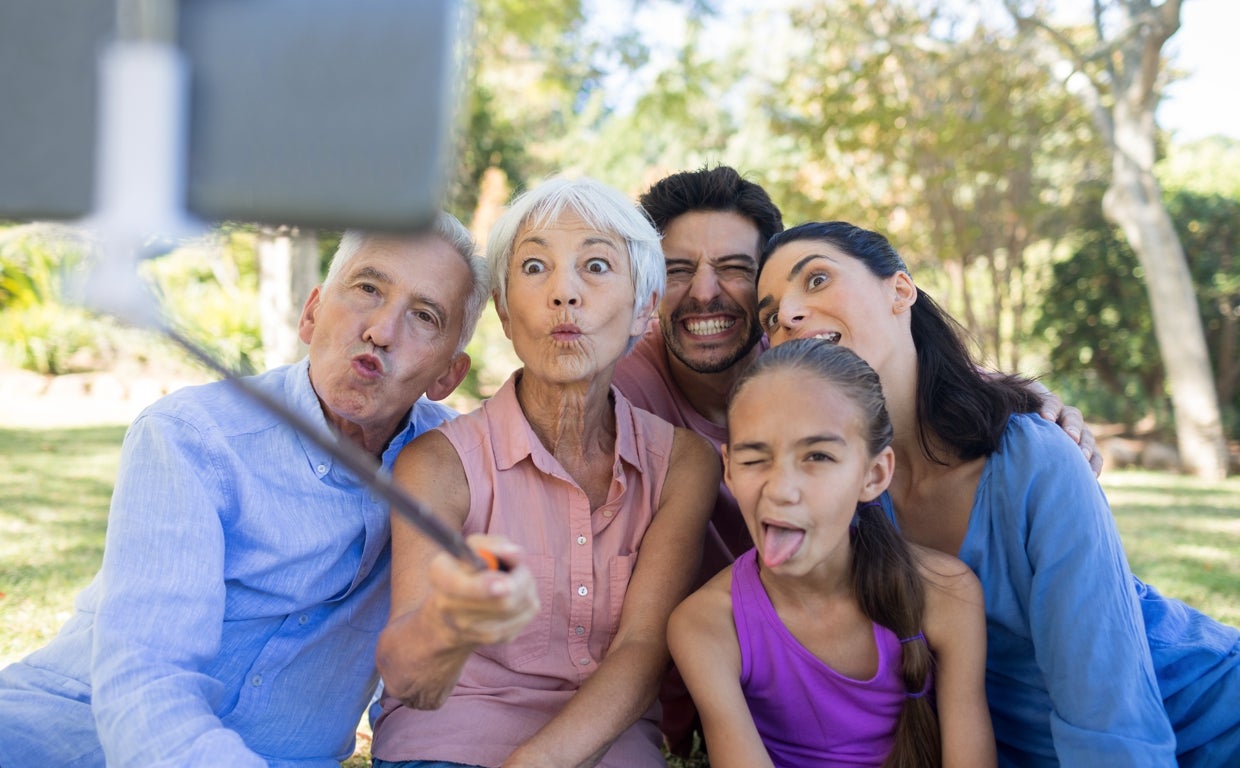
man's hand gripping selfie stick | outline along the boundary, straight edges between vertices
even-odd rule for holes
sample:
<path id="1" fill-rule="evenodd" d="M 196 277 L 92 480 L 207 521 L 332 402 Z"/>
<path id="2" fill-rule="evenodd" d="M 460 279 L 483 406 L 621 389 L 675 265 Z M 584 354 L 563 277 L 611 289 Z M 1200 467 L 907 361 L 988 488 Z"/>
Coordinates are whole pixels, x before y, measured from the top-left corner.
<path id="1" fill-rule="evenodd" d="M 355 445 L 325 432 L 235 373 L 168 323 L 156 298 L 144 287 L 136 269 L 153 221 L 155 230 L 176 235 L 202 229 L 201 223 L 192 221 L 174 201 L 183 200 L 185 64 L 176 48 L 168 43 L 121 41 L 106 52 L 101 63 L 101 112 L 98 167 L 101 188 L 95 215 L 83 223 L 102 236 L 104 257 L 79 289 L 77 298 L 88 308 L 111 315 L 128 324 L 161 333 L 350 470 L 394 510 L 447 552 L 477 569 L 507 570 L 491 552 L 478 552 L 467 545 L 462 535 L 439 520 L 423 505 L 396 487 L 374 459 Z"/>

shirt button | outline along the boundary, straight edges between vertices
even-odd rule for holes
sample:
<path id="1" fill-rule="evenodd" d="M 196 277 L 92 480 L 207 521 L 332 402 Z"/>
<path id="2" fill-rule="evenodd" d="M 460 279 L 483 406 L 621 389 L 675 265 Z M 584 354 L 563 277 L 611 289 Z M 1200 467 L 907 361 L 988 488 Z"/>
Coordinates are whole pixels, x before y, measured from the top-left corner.
<path id="1" fill-rule="evenodd" d="M 298 617 L 298 622 L 300 625 L 304 625 L 308 623 L 309 619 L 307 615 L 303 614 Z"/>
<path id="2" fill-rule="evenodd" d="M 585 631 L 585 630 L 583 626 L 577 626 L 574 631 L 576 635 L 583 635 Z"/>
<path id="3" fill-rule="evenodd" d="M 577 591 L 580 596 L 584 596 L 588 595 L 589 589 L 584 585 L 579 586 Z"/>
<path id="4" fill-rule="evenodd" d="M 327 466 L 323 464 L 316 465 L 316 472 L 320 475 L 324 475 L 327 471 Z"/>
<path id="5" fill-rule="evenodd" d="M 256 687 L 261 686 L 263 678 L 260 674 L 255 674 L 251 679 L 252 685 Z"/>
<path id="6" fill-rule="evenodd" d="M 578 545 L 583 545 L 587 542 L 587 538 L 583 535 L 579 535 L 576 540 Z"/>
<path id="7" fill-rule="evenodd" d="M 591 660 L 588 658 L 582 658 L 580 659 L 579 660 L 579 664 L 583 666 L 589 665 Z"/>
<path id="8" fill-rule="evenodd" d="M 614 514 L 614 510 L 610 509 L 606 509 L 603 513 L 605 517 L 609 518 L 613 516 Z"/>

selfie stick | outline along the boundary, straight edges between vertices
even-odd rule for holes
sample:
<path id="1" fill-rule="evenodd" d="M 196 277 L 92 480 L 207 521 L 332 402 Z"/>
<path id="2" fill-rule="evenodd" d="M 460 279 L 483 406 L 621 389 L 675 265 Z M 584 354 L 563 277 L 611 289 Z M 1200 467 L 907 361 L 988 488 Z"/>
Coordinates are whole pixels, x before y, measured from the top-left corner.
<path id="1" fill-rule="evenodd" d="M 448 527 L 422 504 L 399 489 L 374 458 L 354 444 L 322 430 L 221 363 L 165 321 L 156 298 L 144 288 L 136 268 L 143 251 L 150 251 L 149 222 L 154 218 L 163 232 L 179 235 L 204 228 L 173 202 L 183 199 L 186 66 L 177 47 L 165 42 L 121 39 L 106 51 L 101 61 L 101 112 L 98 169 L 100 181 L 95 214 L 82 224 L 102 234 L 104 256 L 78 291 L 80 303 L 133 325 L 161 333 L 351 471 L 395 511 L 452 556 L 478 569 L 503 569 L 497 558 L 487 551 L 480 554 L 468 546 L 460 532 Z"/>

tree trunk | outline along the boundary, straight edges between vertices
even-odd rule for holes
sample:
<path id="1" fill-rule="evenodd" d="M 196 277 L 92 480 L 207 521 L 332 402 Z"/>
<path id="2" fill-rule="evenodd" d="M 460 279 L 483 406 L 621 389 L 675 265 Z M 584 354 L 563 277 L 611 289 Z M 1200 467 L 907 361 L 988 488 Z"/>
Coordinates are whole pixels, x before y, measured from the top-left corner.
<path id="1" fill-rule="evenodd" d="M 1152 173 L 1134 161 L 1121 147 L 1114 155 L 1112 181 L 1104 199 L 1104 214 L 1122 229 L 1145 270 L 1145 283 L 1150 299 L 1153 323 L 1168 380 L 1182 465 L 1199 477 L 1220 480 L 1227 472 L 1227 451 L 1222 428 L 1220 410 L 1191 276 L 1183 250 Z M 1116 110 L 1115 130 L 1118 135 L 1125 130 L 1120 110 Z"/>
<path id="2" fill-rule="evenodd" d="M 260 320 L 265 369 L 297 361 L 308 350 L 298 337 L 298 325 L 301 312 L 309 292 L 320 280 L 319 253 L 316 233 L 312 230 L 303 230 L 293 227 L 265 227 L 260 230 L 258 241 Z"/>
<path id="3" fill-rule="evenodd" d="M 1171 397 L 1182 467 L 1205 479 L 1225 478 L 1229 464 L 1219 404 L 1188 263 L 1153 173 L 1156 132 L 1155 113 L 1161 94 L 1163 44 L 1179 29 L 1182 0 L 1166 0 L 1158 6 L 1146 0 L 1122 0 L 1092 5 L 1097 46 L 1085 53 L 1072 42 L 1071 37 L 1052 27 L 1045 18 L 1022 13 L 1019 0 L 1004 0 L 1017 25 L 1042 29 L 1067 55 L 1080 80 L 1075 90 L 1091 110 L 1101 134 L 1109 142 L 1113 174 L 1102 204 L 1106 217 L 1120 227 L 1145 271 L 1144 282 L 1150 299 L 1153 324 Z"/>

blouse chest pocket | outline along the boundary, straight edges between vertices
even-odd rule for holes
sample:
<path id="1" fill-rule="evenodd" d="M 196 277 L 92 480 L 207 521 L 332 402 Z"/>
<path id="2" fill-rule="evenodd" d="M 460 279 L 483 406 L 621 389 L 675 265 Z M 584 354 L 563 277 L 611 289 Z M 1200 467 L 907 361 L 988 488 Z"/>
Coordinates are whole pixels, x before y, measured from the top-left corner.
<path id="1" fill-rule="evenodd" d="M 552 624 L 556 558 L 549 555 L 527 555 L 523 562 L 532 575 L 540 605 L 538 613 L 518 636 L 509 642 L 479 647 L 476 652 L 512 670 L 519 670 L 545 657 L 549 651 Z"/>

